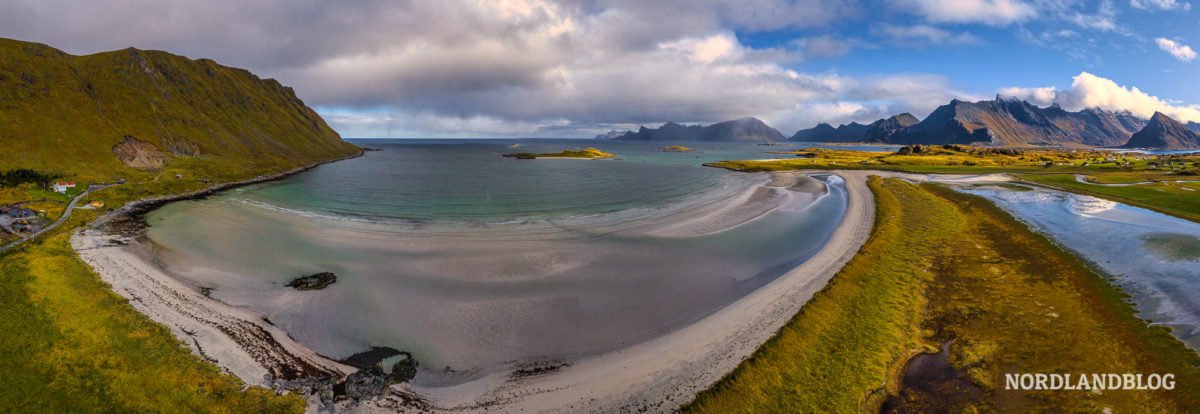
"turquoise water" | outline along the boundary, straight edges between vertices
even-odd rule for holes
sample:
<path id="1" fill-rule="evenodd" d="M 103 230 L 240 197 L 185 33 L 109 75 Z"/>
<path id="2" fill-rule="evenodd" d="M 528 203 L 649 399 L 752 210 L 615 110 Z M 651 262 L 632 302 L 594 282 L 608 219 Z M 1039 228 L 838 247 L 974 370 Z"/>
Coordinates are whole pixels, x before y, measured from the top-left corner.
<path id="1" fill-rule="evenodd" d="M 985 197 L 1113 276 L 1116 284 L 1129 293 L 1141 317 L 1172 328 L 1175 335 L 1195 349 L 1200 350 L 1200 224 L 1144 209 L 1092 197 L 1038 188 L 1031 191 L 1016 191 L 1009 189 L 988 187 L 963 190 Z"/>
<path id="2" fill-rule="evenodd" d="M 422 363 L 416 383 L 430 385 L 452 384 L 531 361 L 568 361 L 641 342 L 695 322 L 787 272 L 819 250 L 839 222 L 847 205 L 844 190 L 838 177 L 816 176 L 823 185 L 798 188 L 771 187 L 769 175 L 737 173 L 700 166 L 703 162 L 740 158 L 771 158 L 763 152 L 782 148 L 746 144 L 698 144 L 696 153 L 656 152 L 664 143 L 529 140 L 473 141 L 365 142 L 381 150 L 357 159 L 328 164 L 284 180 L 234 190 L 204 200 L 172 203 L 148 215 L 149 236 L 164 267 L 193 284 L 211 288 L 216 299 L 261 312 L 300 342 L 329 357 L 342 358 L 377 345 L 413 352 Z M 509 151 L 550 152 L 591 145 L 619 155 L 616 160 L 519 160 L 499 156 Z M 339 281 L 325 290 L 301 292 L 283 286 L 292 278 L 320 271 L 336 272 Z"/>

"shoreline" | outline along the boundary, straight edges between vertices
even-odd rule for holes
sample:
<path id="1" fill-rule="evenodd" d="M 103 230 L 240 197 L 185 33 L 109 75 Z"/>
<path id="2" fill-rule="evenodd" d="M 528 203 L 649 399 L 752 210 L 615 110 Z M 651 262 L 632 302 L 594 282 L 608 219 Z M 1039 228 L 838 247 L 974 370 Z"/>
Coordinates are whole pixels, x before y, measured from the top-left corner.
<path id="1" fill-rule="evenodd" d="M 670 411 L 684 404 L 736 367 L 782 326 L 855 253 L 868 236 L 873 219 L 873 205 L 863 179 L 837 174 L 845 181 L 848 207 L 839 225 L 818 253 L 780 278 L 694 324 L 632 346 L 585 358 L 564 366 L 525 374 L 501 372 L 451 387 L 425 388 L 404 383 L 392 387 L 391 392 L 373 400 L 357 402 L 339 400 L 334 408 L 458 412 L 492 408 L 533 411 L 590 411 L 595 408 Z M 137 201 L 109 214 L 72 238 L 72 245 L 80 256 L 138 310 L 170 328 L 175 335 L 189 344 L 193 352 L 249 383 L 328 397 L 328 383 L 355 370 L 321 356 L 297 343 L 254 311 L 230 306 L 203 295 L 200 290 L 173 277 L 150 261 L 149 255 L 130 248 L 139 227 L 125 228 L 125 235 L 113 237 L 109 232 L 168 202 L 198 198 L 238 186 L 277 179 L 306 170 L 316 165 L 283 173 L 225 184 L 190 193 Z M 310 396 L 310 409 L 322 409 L 321 405 Z M 293 372 L 291 381 L 281 372 Z"/>
<path id="2" fill-rule="evenodd" d="M 353 155 L 314 163 L 280 172 L 215 185 L 196 191 L 135 200 L 107 213 L 72 234 L 69 242 L 79 258 L 89 265 L 114 292 L 128 300 L 135 309 L 169 328 L 176 338 L 187 344 L 193 353 L 246 383 L 275 389 L 316 394 L 332 392 L 333 383 L 354 370 L 319 355 L 294 341 L 287 333 L 276 327 L 262 316 L 248 310 L 230 306 L 209 298 L 196 288 L 170 276 L 150 263 L 145 255 L 123 249 L 140 237 L 145 228 L 144 215 L 166 204 L 177 201 L 199 199 L 234 188 L 282 179 L 329 163 L 362 157 L 365 151 Z"/>
<path id="3" fill-rule="evenodd" d="M 158 267 L 148 253 L 130 247 L 141 228 L 120 229 L 126 233 L 115 236 L 110 231 L 168 202 L 198 198 L 235 187 L 281 178 L 313 168 L 318 164 L 281 173 L 217 186 L 192 193 L 140 200 L 113 212 L 72 236 L 71 242 L 78 255 L 135 308 L 168 327 L 198 355 L 251 384 L 308 394 L 310 410 L 468 412 L 489 409 L 534 412 L 634 411 L 665 412 L 677 410 L 732 371 L 781 329 L 857 252 L 870 236 L 875 218 L 873 195 L 865 183 L 869 175 L 896 176 L 914 181 L 1004 182 L 1012 178 L 996 174 L 979 176 L 906 174 L 884 171 L 833 170 L 806 170 L 793 173 L 835 175 L 843 179 L 847 200 L 846 212 L 824 246 L 807 260 L 771 282 L 697 322 L 649 340 L 554 367 L 489 374 L 465 383 L 444 387 L 423 387 L 405 383 L 394 385 L 384 395 L 370 400 L 332 399 L 332 384 L 356 370 L 322 356 L 298 343 L 258 313 L 217 301 Z"/>
<path id="4" fill-rule="evenodd" d="M 263 175 L 241 180 L 218 184 L 191 192 L 146 198 L 132 201 L 115 210 L 109 212 L 98 218 L 87 226 L 90 229 L 132 224 L 139 228 L 141 226 L 134 222 L 140 221 L 145 214 L 166 204 L 178 201 L 202 199 L 216 193 L 254 184 L 278 180 L 307 171 L 323 165 L 362 157 L 367 151 L 361 150 L 355 155 L 314 163 L 273 174 Z"/>

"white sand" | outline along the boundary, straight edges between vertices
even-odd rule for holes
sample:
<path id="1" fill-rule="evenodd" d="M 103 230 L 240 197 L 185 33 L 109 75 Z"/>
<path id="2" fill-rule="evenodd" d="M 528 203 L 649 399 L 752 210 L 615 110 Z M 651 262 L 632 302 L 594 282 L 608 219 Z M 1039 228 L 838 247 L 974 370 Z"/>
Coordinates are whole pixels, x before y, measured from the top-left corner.
<path id="1" fill-rule="evenodd" d="M 189 345 L 194 352 L 251 385 L 280 386 L 274 380 L 287 380 L 294 373 L 341 376 L 354 370 L 325 359 L 292 340 L 285 332 L 266 322 L 262 316 L 245 309 L 233 307 L 206 297 L 198 290 L 173 278 L 138 254 L 137 244 L 124 237 L 106 235 L 95 229 L 76 232 L 71 239 L 72 246 L 82 260 L 89 264 L 115 292 L 128 299 L 134 308 L 170 329 L 175 336 Z"/>
<path id="2" fill-rule="evenodd" d="M 854 255 L 869 236 L 874 216 L 873 196 L 865 184 L 866 171 L 833 171 L 845 180 L 849 203 L 842 222 L 819 252 L 795 269 L 717 312 L 691 325 L 666 335 L 613 352 L 585 359 L 546 375 L 513 379 L 502 373 L 456 386 L 439 388 L 401 387 L 425 398 L 433 411 L 477 411 L 485 409 L 511 412 L 670 412 L 691 401 L 697 393 L 709 387 L 747 358 L 786 323 Z M 371 412 L 370 407 L 359 407 Z"/>
<path id="3" fill-rule="evenodd" d="M 504 372 L 452 387 L 424 388 L 404 384 L 393 387 L 393 393 L 376 401 L 354 405 L 340 403 L 338 409 L 348 411 L 405 411 L 472 412 L 487 410 L 518 412 L 673 411 L 731 371 L 775 333 L 854 255 L 870 235 L 874 217 L 873 197 L 864 180 L 869 174 L 923 181 L 980 183 L 1008 181 L 1003 175 L 967 176 L 926 175 L 871 171 L 811 171 L 843 177 L 849 204 L 843 219 L 821 250 L 800 266 L 706 318 L 671 333 L 606 354 L 587 358 L 551 372 L 517 379 Z M 290 366 L 341 374 L 353 369 L 324 359 L 289 338 L 287 334 L 265 322 L 260 315 L 215 301 L 173 278 L 139 255 L 135 247 L 110 243 L 111 237 L 90 229 L 72 236 L 72 246 L 117 293 L 129 299 L 135 308 L 168 327 L 200 355 L 252 384 L 271 385 L 267 374 Z M 268 333 L 274 341 L 246 340 L 257 330 Z M 236 339 L 222 332 L 232 328 L 240 333 Z M 404 402 L 415 397 L 423 401 L 419 406 Z"/>

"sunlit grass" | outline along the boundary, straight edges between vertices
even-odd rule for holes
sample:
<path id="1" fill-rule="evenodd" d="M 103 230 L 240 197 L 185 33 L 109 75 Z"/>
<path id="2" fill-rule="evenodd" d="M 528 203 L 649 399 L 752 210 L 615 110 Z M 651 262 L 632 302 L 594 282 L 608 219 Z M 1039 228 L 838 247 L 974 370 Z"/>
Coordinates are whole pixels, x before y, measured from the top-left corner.
<path id="1" fill-rule="evenodd" d="M 1182 412 L 1200 403 L 1200 358 L 1162 327 L 1150 327 L 1135 316 L 1124 295 L 1083 263 L 983 199 L 933 185 L 916 186 L 899 180 L 871 180 L 870 185 L 876 196 L 877 216 L 875 232 L 856 257 L 780 332 L 737 369 L 685 409 L 692 412 L 874 412 L 887 394 L 896 392 L 904 360 L 941 342 L 952 341 L 951 362 L 984 390 L 982 398 L 971 405 L 984 411 L 1027 412 L 1099 411 L 1108 406 L 1116 412 Z M 1004 372 L 1109 372 L 1176 373 L 1179 382 L 1175 391 L 1144 392 L 1012 392 L 1002 390 Z M 937 407 L 938 401 L 915 401 L 916 407 Z"/>

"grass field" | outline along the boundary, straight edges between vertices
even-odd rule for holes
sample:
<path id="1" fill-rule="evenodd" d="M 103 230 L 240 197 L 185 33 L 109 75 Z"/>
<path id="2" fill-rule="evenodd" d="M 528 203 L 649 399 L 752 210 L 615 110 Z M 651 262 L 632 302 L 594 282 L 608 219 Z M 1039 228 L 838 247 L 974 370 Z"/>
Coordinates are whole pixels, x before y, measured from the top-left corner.
<path id="1" fill-rule="evenodd" d="M 1200 358 L 1162 328 L 1151 328 L 1136 317 L 1121 293 L 1083 263 L 983 199 L 932 185 L 917 186 L 898 180 L 871 180 L 877 203 L 876 230 L 859 254 L 780 332 L 740 367 L 684 409 L 689 412 L 874 412 L 889 395 L 903 395 L 896 400 L 917 413 L 940 408 L 955 412 L 983 411 L 1028 412 L 1091 412 L 1111 408 L 1116 412 L 1184 412 L 1200 403 Z M 1025 392 L 1003 391 L 1004 372 L 1101 372 L 1175 373 L 1178 385 L 1175 391 Z M 935 351 L 941 343 L 950 343 L 950 363 L 982 391 L 975 399 L 957 402 L 900 388 L 906 360 L 919 353 Z"/>

